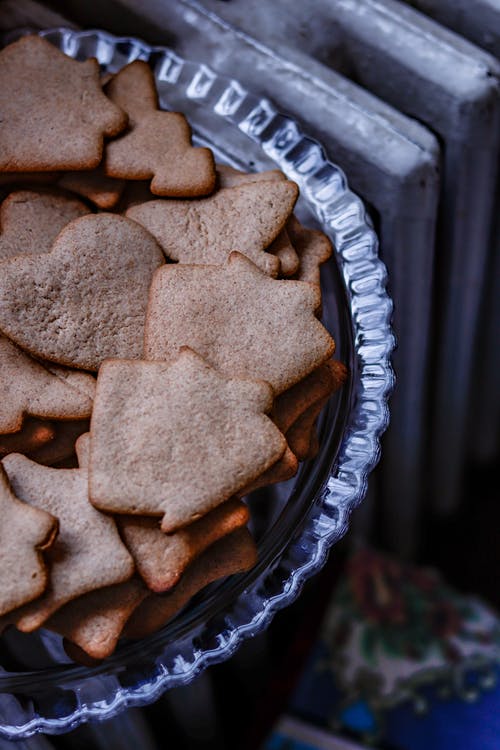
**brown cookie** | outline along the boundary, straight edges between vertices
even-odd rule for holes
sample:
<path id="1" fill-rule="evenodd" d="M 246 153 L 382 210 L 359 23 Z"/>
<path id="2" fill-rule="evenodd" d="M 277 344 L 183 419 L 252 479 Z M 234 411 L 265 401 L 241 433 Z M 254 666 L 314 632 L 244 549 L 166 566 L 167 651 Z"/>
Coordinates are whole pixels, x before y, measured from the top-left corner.
<path id="1" fill-rule="evenodd" d="M 287 230 L 291 241 L 300 259 L 300 265 L 298 270 L 294 277 L 295 279 L 315 284 L 319 289 L 320 285 L 320 266 L 324 263 L 331 257 L 333 250 L 332 244 L 328 237 L 323 233 L 317 230 L 312 230 L 302 226 L 296 218 L 292 216 L 287 225 Z"/>
<path id="2" fill-rule="evenodd" d="M 0 51 L 0 110 L 2 114 L 2 126 L 0 130 L 0 171 L 11 172 L 91 169 L 97 167 L 102 157 L 104 137 L 114 136 L 123 130 L 127 122 L 127 116 L 103 94 L 99 78 L 99 66 L 95 59 L 79 62 L 67 56 L 41 37 L 34 35 L 24 37 Z"/>
<path id="3" fill-rule="evenodd" d="M 332 337 L 314 315 L 320 301 L 319 292 L 311 285 L 295 281 L 271 279 L 244 256 L 234 252 L 225 266 L 167 265 L 155 274 L 151 288 L 145 331 L 144 355 L 146 359 L 172 361 L 178 354 L 182 346 L 189 346 L 225 375 L 265 380 L 270 383 L 276 395 L 291 387 L 332 355 L 335 347 Z"/>
<path id="4" fill-rule="evenodd" d="M 2 203 L 0 210 L 0 261 L 17 256 L 45 253 L 50 252 L 53 242 L 63 227 L 73 219 L 80 217 L 91 212 L 89 208 L 79 200 L 57 192 L 41 192 L 25 190 L 20 190 L 10 194 Z"/>
<path id="5" fill-rule="evenodd" d="M 32 451 L 36 451 L 49 443 L 55 438 L 56 431 L 53 423 L 33 418 L 27 418 L 19 431 L 3 435 L 0 435 L 0 458 L 2 458 L 10 453 L 19 453 L 28 454 Z"/>
<path id="6" fill-rule="evenodd" d="M 68 386 L 87 396 L 93 401 L 95 395 L 96 383 L 96 379 L 92 374 L 64 366 L 42 360 L 41 363 L 44 367 L 59 378 L 65 381 Z"/>
<path id="7" fill-rule="evenodd" d="M 326 398 L 340 388 L 347 379 L 347 369 L 342 363 L 335 360 L 328 360 L 306 377 L 281 394 L 275 399 L 271 415 L 273 420 L 283 434 L 287 433 L 298 418 L 319 400 Z"/>
<path id="8" fill-rule="evenodd" d="M 219 188 L 227 188 L 236 187 L 242 184 L 246 184 L 255 182 L 278 181 L 284 181 L 287 179 L 283 172 L 277 169 L 251 173 L 243 172 L 228 165 L 218 164 L 216 166 Z"/>
<path id="9" fill-rule="evenodd" d="M 0 402 L 0 434 L 15 433 L 21 429 L 25 415 L 47 419 L 59 419 L 63 420 L 82 419 L 90 416 L 92 409 L 93 395 L 84 391 L 83 378 L 91 391 L 87 380 L 94 381 L 88 374 L 79 379 L 80 386 L 76 388 L 68 372 L 63 376 L 50 371 L 43 365 L 28 355 L 8 339 L 0 334 L 0 381 L 3 385 L 3 396 Z"/>
<path id="10" fill-rule="evenodd" d="M 86 198 L 99 208 L 105 210 L 109 210 L 116 207 L 120 199 L 125 187 L 125 181 L 112 178 L 105 175 L 103 168 L 100 166 L 92 171 L 81 171 L 64 173 L 58 180 L 58 184 L 60 187 L 73 192 Z"/>
<path id="11" fill-rule="evenodd" d="M 212 152 L 206 148 L 194 148 L 191 144 L 191 130 L 183 114 L 158 110 L 158 100 L 153 73 L 146 62 L 136 60 L 123 68 L 107 85 L 106 92 L 113 102 L 128 113 L 129 127 L 123 136 L 107 144 L 104 159 L 105 174 L 115 178 L 143 180 L 152 178 L 151 190 L 156 196 L 192 197 L 210 194 L 215 186 L 216 175 Z"/>
<path id="12" fill-rule="evenodd" d="M 280 276 L 285 277 L 289 277 L 294 275 L 298 271 L 300 263 L 299 257 L 290 241 L 287 230 L 283 229 L 271 245 L 267 248 L 268 252 L 276 256 L 280 261 Z"/>
<path id="13" fill-rule="evenodd" d="M 319 451 L 320 445 L 319 440 L 316 429 L 314 428 L 311 435 L 311 439 L 308 451 L 306 457 L 305 455 L 305 460 L 311 460 L 315 458 Z"/>
<path id="14" fill-rule="evenodd" d="M 88 475 L 85 469 L 54 469 L 41 466 L 18 454 L 12 454 L 3 459 L 2 463 L 17 497 L 32 506 L 50 513 L 59 520 L 59 535 L 49 554 L 51 565 L 49 585 L 44 595 L 36 601 L 12 613 L 11 619 L 21 631 L 30 632 L 43 624 L 49 616 L 69 601 L 89 591 L 125 581 L 132 576 L 134 569 L 133 561 L 120 538 L 114 520 L 96 510 L 88 500 Z"/>
<path id="15" fill-rule="evenodd" d="M 288 446 L 283 456 L 271 467 L 264 472 L 260 476 L 238 493 L 238 497 L 243 497 L 260 488 L 273 484 L 289 480 L 295 475 L 298 469 L 298 462 L 297 458 Z"/>
<path id="16" fill-rule="evenodd" d="M 59 465 L 63 461 L 75 455 L 75 446 L 77 439 L 88 431 L 89 427 L 89 420 L 76 420 L 65 422 L 56 422 L 52 423 L 54 428 L 54 435 L 52 440 L 29 451 L 25 451 L 30 458 L 37 463 L 47 466 Z"/>
<path id="17" fill-rule="evenodd" d="M 272 170 L 254 173 L 246 173 L 238 170 L 226 165 L 217 165 L 218 183 L 220 188 L 228 188 L 250 183 L 272 181 L 286 181 L 286 176 L 279 170 Z M 286 229 L 283 229 L 267 249 L 269 253 L 277 256 L 280 261 L 280 275 L 286 277 L 291 276 L 296 273 L 299 267 L 299 258 L 288 236 Z M 235 245 L 234 249 L 238 249 Z"/>
<path id="18" fill-rule="evenodd" d="M 211 545 L 236 529 L 246 525 L 249 519 L 249 512 L 246 506 L 240 501 L 233 499 L 224 503 L 190 525 L 172 534 L 166 534 L 161 531 L 158 519 L 144 517 L 118 516 L 117 523 L 124 541 L 136 564 L 137 570 L 149 589 L 159 593 L 169 590 L 176 584 L 189 564 Z"/>
<path id="19" fill-rule="evenodd" d="M 149 588 L 156 592 L 163 592 L 175 585 L 186 567 L 210 545 L 248 522 L 249 518 L 248 508 L 240 501 L 231 499 L 192 524 L 173 534 L 165 534 L 160 529 L 158 519 L 145 517 L 129 516 L 115 516 L 122 537 L 135 562 L 137 571 Z M 76 450 L 80 467 L 86 467 L 89 459 L 90 441 L 90 433 L 86 433 L 77 440 Z"/>
<path id="20" fill-rule="evenodd" d="M 286 433 L 287 441 L 291 449 L 299 461 L 303 461 L 308 457 L 312 439 L 318 417 L 322 410 L 328 400 L 328 396 L 311 405 L 303 414 L 302 413 Z"/>
<path id="21" fill-rule="evenodd" d="M 42 256 L 27 256 L 14 258 L 3 263 L 0 278 L 0 329 L 26 350 L 44 359 L 95 371 L 105 357 L 138 357 L 141 353 L 144 323 L 148 292 L 153 272 L 165 262 L 161 250 L 148 232 L 134 222 L 115 214 L 101 213 L 88 215 L 70 222 L 59 234 L 50 253 Z"/>
<path id="22" fill-rule="evenodd" d="M 298 189 L 294 182 L 269 181 L 264 183 L 252 183 L 220 190 L 210 197 L 194 201 L 156 200 L 133 206 L 127 210 L 126 215 L 146 228 L 157 240 L 168 258 L 184 264 L 224 264 L 232 251 L 236 250 L 246 256 L 271 276 L 277 276 L 280 267 L 279 258 L 264 251 L 282 231 L 292 211 L 298 195 Z"/>
<path id="23" fill-rule="evenodd" d="M 0 534 L 0 617 L 43 594 L 48 582 L 48 577 L 42 553 L 52 546 L 56 538 L 58 525 L 55 517 L 44 511 L 32 507 L 20 501 L 13 492 L 4 469 L 0 465 L 0 511 L 1 515 Z"/>
<path id="24" fill-rule="evenodd" d="M 150 592 L 139 577 L 135 577 L 124 583 L 92 591 L 70 602 L 53 614 L 43 626 L 61 635 L 76 645 L 93 659 L 103 659 L 112 654 L 116 646 L 125 624 L 135 609 Z"/>
<path id="25" fill-rule="evenodd" d="M 268 384 L 249 380 L 228 379 L 213 369 L 192 351 L 183 350 L 172 363 L 117 360 L 105 362 L 100 369 L 91 424 L 89 479 L 91 501 L 101 510 L 128 514 L 162 516 L 161 530 L 171 532 L 188 525 L 230 498 L 279 459 L 287 447 L 284 438 L 265 413 L 272 406 L 272 393 Z"/>
<path id="26" fill-rule="evenodd" d="M 224 577 L 248 570 L 255 565 L 257 558 L 257 551 L 251 536 L 246 529 L 238 529 L 211 546 L 189 566 L 177 585 L 170 591 L 164 594 L 150 594 L 132 614 L 123 631 L 123 636 L 129 638 L 141 638 L 159 629 L 184 607 L 193 596 L 210 583 Z"/>

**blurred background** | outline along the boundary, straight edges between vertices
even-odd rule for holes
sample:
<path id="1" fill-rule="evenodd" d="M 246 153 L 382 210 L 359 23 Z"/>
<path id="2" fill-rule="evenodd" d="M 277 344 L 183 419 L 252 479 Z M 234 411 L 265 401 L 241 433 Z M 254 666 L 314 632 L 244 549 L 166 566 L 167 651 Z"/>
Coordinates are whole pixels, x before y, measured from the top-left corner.
<path id="1" fill-rule="evenodd" d="M 334 550 L 324 571 L 308 584 L 298 602 L 277 616 L 266 634 L 246 643 L 228 663 L 212 668 L 190 686 L 173 690 L 148 709 L 127 711 L 108 723 L 84 726 L 65 736 L 33 739 L 17 746 L 36 749 L 65 748 L 352 748 L 372 745 L 381 748 L 500 748 L 500 694 L 495 690 L 500 650 L 495 608 L 499 608 L 500 511 L 498 485 L 500 441 L 500 179 L 500 0 L 311 0 L 301 3 L 284 0 L 120 0 L 35 2 L 31 0 L 1 0 L 0 30 L 64 26 L 99 28 L 169 46 L 186 58 L 201 61 L 269 98 L 323 144 L 330 158 L 346 172 L 351 188 L 364 199 L 377 230 L 394 303 L 394 327 L 399 343 L 394 362 L 398 383 L 391 402 L 391 425 L 383 441 L 382 461 L 371 478 L 368 496 L 356 513 L 349 534 Z"/>

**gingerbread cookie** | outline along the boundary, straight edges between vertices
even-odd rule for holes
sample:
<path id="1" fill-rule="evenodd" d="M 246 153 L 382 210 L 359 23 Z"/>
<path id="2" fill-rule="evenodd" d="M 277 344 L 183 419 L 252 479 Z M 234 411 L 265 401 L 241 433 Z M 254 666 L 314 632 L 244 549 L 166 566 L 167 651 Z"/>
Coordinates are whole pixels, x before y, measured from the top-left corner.
<path id="1" fill-rule="evenodd" d="M 23 348 L 44 359 L 84 369 L 97 370 L 102 360 L 108 357 L 140 357 L 148 292 L 153 272 L 165 262 L 161 250 L 148 232 L 134 222 L 115 214 L 101 213 L 88 215 L 70 222 L 59 234 L 50 253 L 42 256 L 17 257 L 3 263 L 0 278 L 0 329 Z"/>
<path id="2" fill-rule="evenodd" d="M 227 188 L 236 187 L 242 184 L 257 182 L 278 181 L 284 181 L 287 179 L 283 172 L 277 169 L 258 172 L 247 173 L 234 168 L 228 165 L 218 164 L 216 166 L 219 188 Z"/>
<path id="3" fill-rule="evenodd" d="M 19 190 L 10 194 L 2 203 L 0 210 L 0 261 L 17 256 L 45 253 L 49 252 L 55 239 L 64 226 L 74 219 L 90 213 L 89 208 L 79 200 L 54 191 L 48 192 L 41 192 L 25 190 Z"/>
<path id="4" fill-rule="evenodd" d="M 81 171 L 64 173 L 59 179 L 57 183 L 60 187 L 75 193 L 89 200 L 97 207 L 104 210 L 109 210 L 116 207 L 125 188 L 125 181 L 111 178 L 105 175 L 103 168 L 100 165 L 96 170 L 85 172 Z"/>
<path id="5" fill-rule="evenodd" d="M 246 525 L 249 519 L 249 509 L 239 500 L 229 500 L 188 526 L 172 534 L 166 534 L 161 531 L 158 519 L 144 517 L 118 516 L 117 523 L 124 541 L 136 564 L 137 570 L 149 589 L 158 593 L 164 592 L 175 586 L 190 563 L 214 543 L 236 529 Z"/>
<path id="6" fill-rule="evenodd" d="M 2 521 L 0 527 L 0 617 L 42 595 L 47 585 L 48 577 L 42 552 L 46 551 L 54 544 L 58 527 L 57 519 L 53 515 L 21 502 L 14 493 L 4 470 L 0 465 L 0 508 Z"/>
<path id="7" fill-rule="evenodd" d="M 283 229 L 275 240 L 268 248 L 268 252 L 276 256 L 280 261 L 280 277 L 292 277 L 299 269 L 300 261 L 299 257 L 290 240 L 287 230 Z"/>
<path id="8" fill-rule="evenodd" d="M 130 581 L 120 584 L 92 591 L 70 602 L 53 614 L 43 626 L 59 634 L 80 648 L 93 659 L 101 660 L 112 654 L 115 649 L 126 622 L 144 598 L 148 597 L 149 591 L 139 577 L 134 577 Z"/>
<path id="9" fill-rule="evenodd" d="M 157 592 L 163 592 L 175 585 L 187 566 L 211 544 L 247 523 L 249 519 L 249 509 L 238 500 L 234 499 L 226 502 L 199 520 L 174 534 L 164 534 L 160 529 L 158 519 L 145 517 L 127 516 L 116 516 L 115 519 L 123 539 L 135 562 L 138 573 L 150 589 Z M 90 432 L 78 438 L 76 449 L 80 467 L 88 466 L 90 441 Z"/>
<path id="10" fill-rule="evenodd" d="M 11 619 L 21 631 L 30 632 L 43 624 L 49 616 L 69 601 L 89 591 L 126 581 L 133 575 L 134 563 L 119 536 L 114 520 L 98 512 L 88 500 L 88 482 L 87 471 L 83 469 L 54 469 L 41 466 L 20 454 L 12 454 L 3 459 L 2 463 L 16 496 L 30 505 L 52 514 L 59 522 L 59 535 L 50 552 L 51 569 L 49 585 L 44 595 L 36 601 L 12 613 Z"/>
<path id="11" fill-rule="evenodd" d="M 225 188 L 236 187 L 245 184 L 258 182 L 257 183 L 272 181 L 282 181 L 286 180 L 286 176 L 279 170 L 271 170 L 254 173 L 246 173 L 225 165 L 218 164 L 217 169 L 219 188 Z M 286 229 L 283 229 L 267 249 L 269 253 L 277 256 L 280 261 L 280 275 L 286 277 L 291 276 L 298 271 L 300 260 L 288 236 Z M 234 249 L 240 249 L 236 245 Z"/>
<path id="12" fill-rule="evenodd" d="M 287 181 L 268 181 L 264 183 L 252 183 L 220 190 L 212 196 L 195 201 L 155 200 L 133 206 L 127 210 L 126 215 L 146 228 L 157 240 L 168 258 L 184 264 L 225 264 L 231 251 L 238 250 L 271 276 L 277 276 L 280 267 L 279 258 L 264 251 L 276 238 L 284 227 L 292 211 L 298 195 L 298 189 L 295 183 Z"/>
<path id="13" fill-rule="evenodd" d="M 213 369 L 192 351 L 182 350 L 172 363 L 117 360 L 105 362 L 100 368 L 91 426 L 89 477 L 90 497 L 93 504 L 101 510 L 128 514 L 162 516 L 161 529 L 165 532 L 172 532 L 197 520 L 228 499 L 272 465 L 283 455 L 286 445 L 284 438 L 265 413 L 272 406 L 272 393 L 268 384 L 249 380 L 228 379 Z"/>
<path id="14" fill-rule="evenodd" d="M 308 457 L 312 439 L 318 417 L 329 398 L 328 396 L 319 400 L 312 405 L 298 418 L 287 432 L 286 436 L 289 446 L 299 461 L 303 461 Z"/>
<path id="15" fill-rule="evenodd" d="M 50 422 L 41 420 L 34 418 L 26 418 L 20 430 L 8 434 L 0 435 L 0 458 L 2 458 L 10 453 L 19 453 L 28 454 L 45 446 L 54 440 L 56 432 L 54 424 Z"/>
<path id="16" fill-rule="evenodd" d="M 99 66 L 95 59 L 79 62 L 67 56 L 41 37 L 34 35 L 23 37 L 0 51 L 0 110 L 2 114 L 2 126 L 0 130 L 0 171 L 11 172 L 91 169 L 97 167 L 102 157 L 104 137 L 115 136 L 123 130 L 127 122 L 126 114 L 103 94 L 99 78 Z"/>
<path id="17" fill-rule="evenodd" d="M 287 230 L 291 241 L 299 257 L 300 263 L 299 268 L 294 278 L 298 280 L 308 282 L 314 284 L 320 289 L 320 266 L 328 260 L 331 256 L 333 249 L 331 242 L 325 234 L 317 230 L 312 230 L 302 226 L 296 218 L 292 216 L 287 225 Z"/>
<path id="18" fill-rule="evenodd" d="M 257 559 L 257 552 L 251 536 L 246 529 L 239 529 L 212 545 L 196 560 L 191 564 L 175 587 L 165 594 L 150 594 L 135 610 L 124 628 L 123 635 L 128 638 L 141 638 L 159 629 L 184 607 L 193 596 L 210 583 L 224 577 L 245 571 L 253 567 Z"/>
<path id="19" fill-rule="evenodd" d="M 89 418 L 92 410 L 93 396 L 88 381 L 95 383 L 89 375 L 81 374 L 78 389 L 71 380 L 72 376 L 66 372 L 63 376 L 54 373 L 24 352 L 11 341 L 0 334 L 0 380 L 3 385 L 3 397 L 0 401 L 0 434 L 15 433 L 21 429 L 25 415 L 49 419 L 60 419 L 65 420 Z M 81 386 L 85 378 L 86 386 Z M 86 393 L 84 387 L 89 388 Z"/>
<path id="20" fill-rule="evenodd" d="M 271 415 L 273 420 L 283 434 L 287 433 L 298 418 L 312 406 L 319 401 L 327 398 L 344 384 L 347 378 L 347 369 L 342 363 L 335 360 L 328 360 L 295 385 L 281 394 L 275 399 Z"/>
<path id="21" fill-rule="evenodd" d="M 298 462 L 297 458 L 288 446 L 283 456 L 271 467 L 264 472 L 260 476 L 238 493 L 238 497 L 243 497 L 263 487 L 273 484 L 289 480 L 295 475 L 298 469 Z"/>
<path id="22" fill-rule="evenodd" d="M 122 69 L 107 85 L 106 92 L 113 102 L 128 113 L 129 125 L 127 132 L 118 139 L 107 144 L 104 160 L 104 170 L 109 177 L 139 180 L 151 179 L 151 192 L 158 196 L 191 197 L 210 194 L 214 189 L 216 176 L 212 152 L 206 148 L 194 148 L 191 144 L 191 130 L 183 114 L 159 110 L 154 75 L 146 62 L 136 60 Z"/>
<path id="23" fill-rule="evenodd" d="M 314 315 L 320 301 L 320 294 L 312 285 L 294 281 L 281 281 L 270 278 L 245 257 L 233 252 L 225 266 L 167 265 L 155 274 L 151 288 L 145 331 L 144 355 L 147 359 L 172 361 L 183 346 L 190 346 L 209 363 L 227 376 L 246 377 L 265 380 L 270 383 L 276 395 L 289 388 L 319 366 L 332 355 L 335 346 L 332 338 Z"/>

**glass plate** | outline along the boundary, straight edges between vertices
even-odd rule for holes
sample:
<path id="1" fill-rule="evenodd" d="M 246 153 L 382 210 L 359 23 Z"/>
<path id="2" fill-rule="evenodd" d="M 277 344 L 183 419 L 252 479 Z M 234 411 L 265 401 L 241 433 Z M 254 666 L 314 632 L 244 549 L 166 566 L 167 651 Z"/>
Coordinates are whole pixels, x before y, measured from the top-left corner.
<path id="1" fill-rule="evenodd" d="M 211 146 L 219 160 L 249 171 L 277 167 L 300 186 L 301 196 L 296 209 L 300 219 L 309 225 L 321 227 L 332 239 L 337 251 L 323 270 L 323 321 L 336 338 L 338 358 L 349 366 L 349 383 L 329 402 L 320 420 L 320 450 L 315 460 L 302 464 L 296 479 L 255 493 L 248 499 L 252 512 L 252 530 L 259 548 L 259 563 L 250 571 L 206 587 L 166 628 L 139 642 L 120 642 L 114 655 L 95 668 L 77 666 L 67 658 L 59 637 L 44 630 L 28 635 L 8 631 L 2 638 L 2 666 L 0 670 L 0 733 L 9 738 L 26 737 L 36 732 L 61 733 L 91 718 L 107 719 L 126 707 L 151 703 L 166 689 L 189 682 L 207 666 L 230 657 L 242 640 L 265 630 L 276 611 L 291 603 L 298 595 L 304 582 L 324 565 L 329 549 L 347 530 L 350 513 L 364 497 L 368 474 L 379 459 L 379 437 L 388 424 L 387 400 L 394 381 L 389 359 L 394 346 L 390 323 L 392 304 L 386 292 L 386 269 L 378 257 L 376 237 L 361 201 L 349 190 L 343 172 L 327 159 L 320 145 L 302 132 L 298 124 L 236 81 L 221 77 L 205 65 L 186 61 L 164 47 L 150 47 L 137 39 L 117 38 L 105 32 L 55 29 L 40 34 L 73 58 L 97 57 L 104 72 L 115 72 L 136 58 L 148 60 L 154 69 L 162 107 L 184 111 L 192 125 L 196 143 Z"/>

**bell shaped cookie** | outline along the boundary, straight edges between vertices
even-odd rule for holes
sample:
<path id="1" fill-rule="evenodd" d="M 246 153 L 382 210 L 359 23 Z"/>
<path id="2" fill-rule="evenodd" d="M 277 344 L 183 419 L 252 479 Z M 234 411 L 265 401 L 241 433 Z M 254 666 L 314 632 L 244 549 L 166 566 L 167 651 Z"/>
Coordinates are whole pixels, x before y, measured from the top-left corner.
<path id="1" fill-rule="evenodd" d="M 60 232 L 49 254 L 13 258 L 3 263 L 0 278 L 0 330 L 29 352 L 46 360 L 88 370 L 97 370 L 103 359 L 110 357 L 139 357 L 141 352 L 148 292 L 153 273 L 165 260 L 154 238 L 139 225 L 123 217 L 106 212 L 82 217 L 71 222 Z"/>

